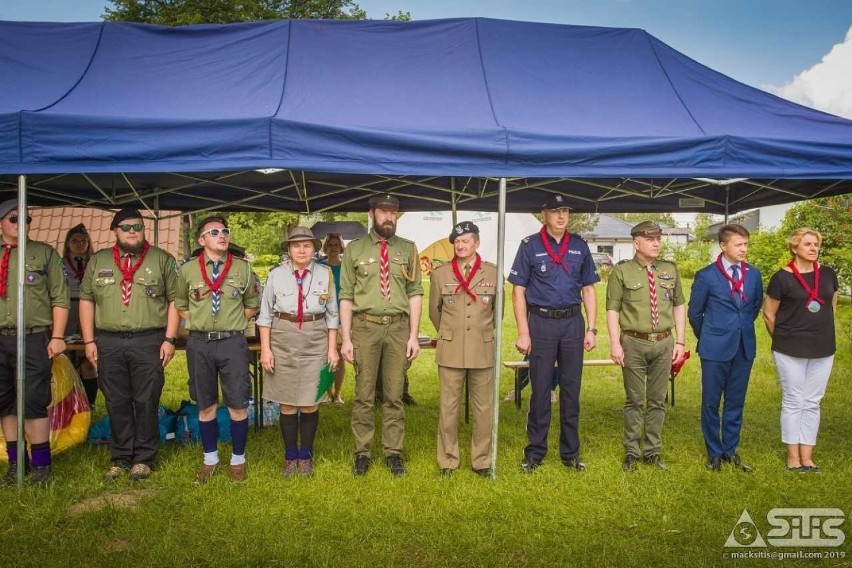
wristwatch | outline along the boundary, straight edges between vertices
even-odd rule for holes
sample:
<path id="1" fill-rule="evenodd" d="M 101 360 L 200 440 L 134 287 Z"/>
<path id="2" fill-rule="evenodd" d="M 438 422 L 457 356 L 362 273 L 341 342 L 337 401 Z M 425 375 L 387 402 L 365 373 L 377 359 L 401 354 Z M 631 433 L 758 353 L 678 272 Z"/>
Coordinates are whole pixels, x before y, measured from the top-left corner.
<path id="1" fill-rule="evenodd" d="M 167 342 L 173 345 L 173 346 L 176 345 L 176 338 L 165 337 L 163 342 Z"/>
<path id="2" fill-rule="evenodd" d="M 594 334 L 595 335 L 597 335 L 597 329 L 592 327 L 588 327 L 586 330 L 587 333 L 590 332 Z"/>

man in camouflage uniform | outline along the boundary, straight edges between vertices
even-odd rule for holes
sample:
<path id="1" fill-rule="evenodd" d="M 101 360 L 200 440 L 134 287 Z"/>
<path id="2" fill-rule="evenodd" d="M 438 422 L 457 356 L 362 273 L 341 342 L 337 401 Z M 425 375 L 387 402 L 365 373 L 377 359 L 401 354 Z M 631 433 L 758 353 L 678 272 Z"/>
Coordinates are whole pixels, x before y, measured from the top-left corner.
<path id="1" fill-rule="evenodd" d="M 667 469 L 660 455 L 662 447 L 661 435 L 665 414 L 665 401 L 672 363 L 680 360 L 684 353 L 686 306 L 680 278 L 674 263 L 660 259 L 662 228 L 656 222 L 644 221 L 631 228 L 635 253 L 634 259 L 619 262 L 609 277 L 607 288 L 606 316 L 613 362 L 621 366 L 626 397 L 624 412 L 624 438 L 625 456 L 622 466 L 625 471 L 634 470 L 641 456 L 646 464 Z"/>

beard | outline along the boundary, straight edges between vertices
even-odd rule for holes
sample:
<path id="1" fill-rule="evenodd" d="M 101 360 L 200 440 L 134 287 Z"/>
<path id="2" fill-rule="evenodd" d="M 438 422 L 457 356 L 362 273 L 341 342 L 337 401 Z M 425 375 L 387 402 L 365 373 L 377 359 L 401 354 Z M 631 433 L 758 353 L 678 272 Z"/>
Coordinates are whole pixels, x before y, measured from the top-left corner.
<path id="1" fill-rule="evenodd" d="M 144 247 L 145 241 L 143 240 L 136 245 L 132 245 L 126 244 L 119 242 L 119 249 L 122 254 L 126 254 L 139 255 Z"/>
<path id="2" fill-rule="evenodd" d="M 385 239 L 389 239 L 395 235 L 396 223 L 388 223 L 383 225 L 375 225 L 374 228 L 375 232 L 380 236 Z"/>

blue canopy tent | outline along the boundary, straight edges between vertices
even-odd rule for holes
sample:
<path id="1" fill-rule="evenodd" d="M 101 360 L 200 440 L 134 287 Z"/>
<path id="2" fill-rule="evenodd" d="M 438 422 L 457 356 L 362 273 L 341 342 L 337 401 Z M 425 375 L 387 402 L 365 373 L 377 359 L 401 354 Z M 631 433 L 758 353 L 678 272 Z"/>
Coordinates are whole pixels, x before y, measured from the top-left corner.
<path id="1" fill-rule="evenodd" d="M 17 194 L 37 205 L 139 206 L 151 210 L 364 210 L 370 194 L 389 191 L 399 196 L 403 210 L 451 209 L 536 211 L 548 192 L 568 194 L 575 211 L 702 211 L 724 213 L 781 202 L 852 192 L 852 122 L 794 104 L 741 84 L 691 60 L 641 30 L 586 27 L 476 19 L 413 22 L 300 20 L 169 28 L 123 23 L 55 24 L 0 22 L 0 200 Z M 502 224 L 498 234 L 498 259 L 504 258 Z M 24 372 L 22 355 L 18 367 L 20 393 Z M 501 353 L 501 337 L 497 334 L 494 351 Z M 18 322 L 23 325 L 23 305 L 18 306 Z"/>
<path id="2" fill-rule="evenodd" d="M 367 197 L 374 192 L 394 191 L 406 210 L 428 210 L 448 204 L 475 211 L 497 208 L 498 178 L 506 178 L 508 210 L 534 211 L 546 192 L 567 193 L 576 211 L 702 211 L 724 213 L 780 202 L 852 192 L 852 122 L 791 103 L 744 85 L 700 65 L 641 30 L 573 26 L 478 19 L 413 22 L 297 20 L 173 28 L 114 22 L 71 24 L 0 22 L 0 72 L 6 79 L 0 87 L 0 195 L 17 187 L 16 174 L 26 174 L 32 204 L 143 204 L 150 209 L 364 210 Z"/>

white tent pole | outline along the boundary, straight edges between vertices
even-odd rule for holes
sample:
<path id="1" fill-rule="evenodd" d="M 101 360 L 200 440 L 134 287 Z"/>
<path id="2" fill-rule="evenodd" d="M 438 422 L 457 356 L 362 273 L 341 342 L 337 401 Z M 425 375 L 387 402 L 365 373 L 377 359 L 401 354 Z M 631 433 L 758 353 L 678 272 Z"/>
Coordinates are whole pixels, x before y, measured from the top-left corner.
<path id="1" fill-rule="evenodd" d="M 20 491 L 23 487 L 25 470 L 26 456 L 24 423 L 25 409 L 25 391 L 24 387 L 26 372 L 26 345 L 25 296 L 26 258 L 26 247 L 28 228 L 26 220 L 28 214 L 26 195 L 26 176 L 21 174 L 18 178 L 18 221 L 17 293 L 17 334 L 16 339 L 18 356 L 16 365 L 17 383 L 17 438 L 19 446 L 18 455 L 17 486 Z"/>
<path id="2" fill-rule="evenodd" d="M 495 331 L 494 338 L 494 369 L 493 402 L 492 435 L 491 433 L 492 446 L 491 451 L 492 479 L 496 478 L 497 451 L 499 416 L 499 393 L 502 353 L 502 333 L 504 298 L 504 277 L 505 225 L 507 181 L 505 177 L 499 180 L 498 211 L 497 250 L 497 281 L 494 310 Z"/>

